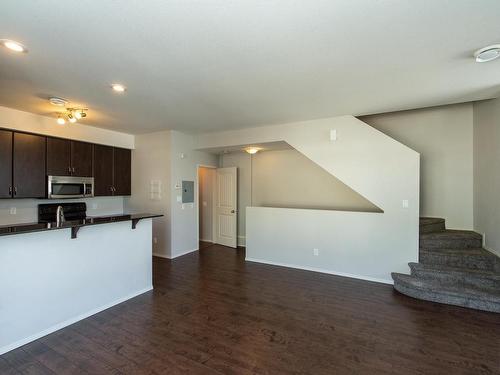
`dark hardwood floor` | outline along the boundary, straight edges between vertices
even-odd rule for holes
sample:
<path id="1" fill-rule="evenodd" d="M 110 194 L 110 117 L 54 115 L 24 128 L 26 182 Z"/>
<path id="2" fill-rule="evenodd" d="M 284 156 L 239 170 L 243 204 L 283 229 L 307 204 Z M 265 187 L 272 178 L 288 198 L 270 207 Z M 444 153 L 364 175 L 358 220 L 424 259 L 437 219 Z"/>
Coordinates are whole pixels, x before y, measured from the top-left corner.
<path id="1" fill-rule="evenodd" d="M 236 250 L 214 245 L 174 260 L 154 258 L 154 290 L 68 327 L 0 357 L 0 374 L 11 374 L 278 374 L 500 374 L 500 314 L 482 312 L 416 300 L 396 293 L 391 286 L 310 272 L 244 262 L 244 250 Z"/>

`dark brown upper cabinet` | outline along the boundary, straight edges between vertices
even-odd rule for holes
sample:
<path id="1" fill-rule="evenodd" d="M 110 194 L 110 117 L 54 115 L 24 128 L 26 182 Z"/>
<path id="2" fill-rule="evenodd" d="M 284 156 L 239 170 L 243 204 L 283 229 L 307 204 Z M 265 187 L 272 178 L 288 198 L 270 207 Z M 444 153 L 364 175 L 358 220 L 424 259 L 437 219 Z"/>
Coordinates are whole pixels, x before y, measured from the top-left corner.
<path id="1" fill-rule="evenodd" d="M 131 195 L 131 150 L 127 149 L 118 148 L 114 148 L 113 187 L 114 188 L 113 195 Z"/>
<path id="2" fill-rule="evenodd" d="M 92 144 L 76 141 L 72 141 L 63 139 L 48 137 L 47 140 L 47 175 L 60 176 L 67 176 L 92 177 Z"/>
<path id="3" fill-rule="evenodd" d="M 109 196 L 113 195 L 113 147 L 100 145 L 94 145 L 94 196 Z"/>
<path id="4" fill-rule="evenodd" d="M 13 133 L 10 131 L 0 130 L 0 198 L 8 198 L 12 197 L 13 192 L 12 183 L 12 151 Z"/>
<path id="5" fill-rule="evenodd" d="M 13 180 L 13 198 L 42 198 L 46 196 L 46 137 L 36 135 L 20 133 L 15 132 L 13 136 Z"/>
<path id="6" fill-rule="evenodd" d="M 127 149 L 115 148 L 109 146 L 95 145 L 94 150 L 94 196 L 109 196 L 114 195 L 116 196 L 131 195 L 131 150 Z"/>
<path id="7" fill-rule="evenodd" d="M 63 139 L 47 137 L 47 175 L 56 176 L 71 176 L 71 141 Z"/>
<path id="8" fill-rule="evenodd" d="M 92 167 L 93 149 L 93 145 L 88 143 L 76 141 L 71 141 L 71 159 L 72 175 L 82 177 L 92 177 L 93 175 Z"/>

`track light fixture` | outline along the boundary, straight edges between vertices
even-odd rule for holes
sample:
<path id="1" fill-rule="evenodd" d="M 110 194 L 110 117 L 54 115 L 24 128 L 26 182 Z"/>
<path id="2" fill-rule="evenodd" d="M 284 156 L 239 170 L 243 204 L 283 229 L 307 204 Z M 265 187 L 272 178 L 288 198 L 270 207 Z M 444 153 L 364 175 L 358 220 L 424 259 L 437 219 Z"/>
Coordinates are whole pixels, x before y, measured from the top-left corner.
<path id="1" fill-rule="evenodd" d="M 70 123 L 76 123 L 78 119 L 79 120 L 88 116 L 87 115 L 88 108 L 66 108 L 66 111 L 62 113 L 58 113 L 57 116 L 57 123 L 60 125 L 65 125 L 67 119 Z"/>

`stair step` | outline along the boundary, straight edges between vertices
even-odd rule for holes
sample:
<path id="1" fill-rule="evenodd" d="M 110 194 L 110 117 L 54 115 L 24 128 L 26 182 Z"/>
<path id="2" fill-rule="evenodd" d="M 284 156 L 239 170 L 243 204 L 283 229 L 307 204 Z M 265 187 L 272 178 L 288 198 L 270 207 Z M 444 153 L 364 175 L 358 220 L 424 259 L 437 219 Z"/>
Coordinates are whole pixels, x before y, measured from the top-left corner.
<path id="1" fill-rule="evenodd" d="M 419 256 L 419 262 L 427 265 L 460 268 L 467 270 L 477 270 L 494 271 L 496 268 L 498 259 L 492 254 L 481 248 L 457 249 L 446 249 L 432 248 L 430 249 L 420 249 Z"/>
<path id="2" fill-rule="evenodd" d="M 456 249 L 465 248 L 480 248 L 482 245 L 482 235 L 472 231 L 452 230 L 443 230 L 445 231 L 438 232 L 424 233 L 420 234 L 420 248 L 430 249 L 433 248 L 458 248 Z"/>
<path id="3" fill-rule="evenodd" d="M 445 219 L 441 218 L 433 218 L 424 217 L 420 218 L 420 233 L 429 233 L 443 231 L 446 229 L 445 226 Z"/>
<path id="4" fill-rule="evenodd" d="M 470 270 L 462 268 L 430 265 L 421 263 L 408 263 L 411 270 L 411 275 L 421 279 L 427 279 L 459 286 L 500 290 L 500 272 L 481 270 Z"/>
<path id="5" fill-rule="evenodd" d="M 397 273 L 392 273 L 392 277 L 394 281 L 394 288 L 399 292 L 414 298 L 441 303 L 500 313 L 500 290 L 485 289 L 476 287 L 470 287 L 456 286 L 434 280 L 421 279 L 413 276 Z"/>

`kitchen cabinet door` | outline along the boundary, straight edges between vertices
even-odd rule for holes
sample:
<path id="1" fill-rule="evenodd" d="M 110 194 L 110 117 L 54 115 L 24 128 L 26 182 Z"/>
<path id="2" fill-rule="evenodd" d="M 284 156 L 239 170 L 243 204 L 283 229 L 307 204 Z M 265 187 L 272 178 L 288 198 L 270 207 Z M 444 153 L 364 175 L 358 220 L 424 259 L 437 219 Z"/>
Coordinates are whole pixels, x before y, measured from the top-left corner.
<path id="1" fill-rule="evenodd" d="M 13 182 L 14 198 L 46 198 L 46 137 L 41 136 L 14 132 L 13 140 Z"/>
<path id="2" fill-rule="evenodd" d="M 47 137 L 47 175 L 58 176 L 71 176 L 71 141 L 57 138 Z"/>
<path id="3" fill-rule="evenodd" d="M 113 148 L 108 146 L 94 145 L 94 196 L 109 196 L 113 195 Z"/>
<path id="4" fill-rule="evenodd" d="M 75 141 L 71 141 L 71 157 L 72 175 L 80 177 L 93 177 L 92 171 L 93 147 L 92 144 L 83 142 Z"/>
<path id="5" fill-rule="evenodd" d="M 122 196 L 127 195 L 131 195 L 131 150 L 127 149 L 118 148 L 114 148 L 114 195 L 118 195 Z"/>
<path id="6" fill-rule="evenodd" d="M 0 198 L 10 198 L 12 195 L 12 151 L 13 133 L 10 131 L 0 130 Z"/>

